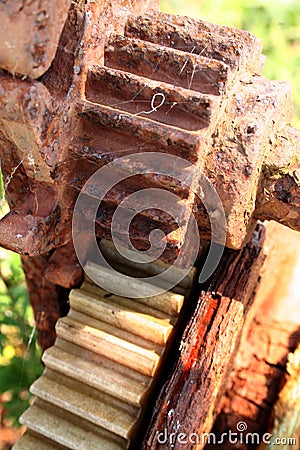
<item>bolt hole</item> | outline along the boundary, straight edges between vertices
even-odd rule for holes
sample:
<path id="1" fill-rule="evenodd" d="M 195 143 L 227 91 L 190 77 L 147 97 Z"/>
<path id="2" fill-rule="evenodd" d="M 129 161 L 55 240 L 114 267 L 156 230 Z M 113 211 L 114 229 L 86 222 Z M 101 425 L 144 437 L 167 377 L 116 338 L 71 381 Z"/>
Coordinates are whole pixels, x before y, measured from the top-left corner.
<path id="1" fill-rule="evenodd" d="M 256 126 L 254 125 L 249 125 L 247 128 L 247 134 L 251 134 L 255 133 L 256 129 Z"/>

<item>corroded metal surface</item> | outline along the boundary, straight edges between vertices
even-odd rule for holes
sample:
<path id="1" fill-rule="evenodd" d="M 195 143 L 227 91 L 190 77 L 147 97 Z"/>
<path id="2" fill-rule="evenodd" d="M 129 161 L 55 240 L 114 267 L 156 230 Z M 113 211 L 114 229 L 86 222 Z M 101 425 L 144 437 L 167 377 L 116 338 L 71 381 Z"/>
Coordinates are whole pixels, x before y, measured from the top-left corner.
<path id="1" fill-rule="evenodd" d="M 77 0 L 58 4 L 55 0 L 47 2 L 28 2 L 20 10 L 18 1 L 1 3 L 0 20 L 14 20 L 19 31 L 0 44 L 0 110 L 0 152 L 5 188 L 11 211 L 0 223 L 0 245 L 22 254 L 41 344 L 44 349 L 52 345 L 55 339 L 54 326 L 58 318 L 67 314 L 69 289 L 82 283 L 82 271 L 72 242 L 72 221 L 75 202 L 85 183 L 97 170 L 120 157 L 143 152 L 155 152 L 183 158 L 188 164 L 180 178 L 143 171 L 136 176 L 137 164 L 125 167 L 128 178 L 109 191 L 98 209 L 95 219 L 96 237 L 111 239 L 112 217 L 123 200 L 140 189 L 160 188 L 176 195 L 178 205 L 175 218 L 160 208 L 144 209 L 138 200 L 132 209 L 139 211 L 131 225 L 130 238 L 137 250 L 146 250 L 149 245 L 149 233 L 158 228 L 165 234 L 166 247 L 161 257 L 164 263 L 173 263 L 183 246 L 191 215 L 195 215 L 202 240 L 211 240 L 211 220 L 218 226 L 222 222 L 219 213 L 203 194 L 199 174 L 204 174 L 220 197 L 226 216 L 226 245 L 237 250 L 247 243 L 258 220 L 273 219 L 300 231 L 299 178 L 299 132 L 289 126 L 293 114 L 289 83 L 268 81 L 262 76 L 263 60 L 260 41 L 248 33 L 187 18 L 148 12 L 158 8 L 157 0 L 141 1 Z M 104 294 L 95 299 L 89 288 L 85 294 L 71 294 L 71 312 L 57 324 L 58 341 L 45 355 L 46 373 L 32 388 L 39 399 L 23 418 L 31 430 L 15 448 L 76 448 L 79 439 L 86 439 L 86 448 L 126 448 L 140 411 L 140 403 L 156 370 L 161 350 L 172 327 L 167 322 L 160 327 L 156 321 L 145 317 L 152 307 L 167 320 L 175 304 L 176 316 L 182 304 L 163 302 L 168 312 L 146 302 L 132 302 L 133 314 L 125 315 L 130 303 Z M 79 245 L 87 250 L 91 243 L 84 225 L 93 218 L 90 200 L 102 194 L 102 182 L 87 188 L 84 209 L 77 211 L 83 224 Z M 140 382 L 131 386 L 123 367 Z M 123 245 L 127 246 L 125 232 L 121 228 L 118 233 Z M 187 245 L 182 265 L 186 265 L 190 249 Z M 228 304 L 220 313 L 223 321 Z M 19 37 L 28 34 L 26 43 Z"/>
<path id="2" fill-rule="evenodd" d="M 26 1 L 13 0 L 1 2 L 0 7 L 1 40 L 0 45 L 0 67 L 7 70 L 13 74 L 18 74 L 28 76 L 32 78 L 37 78 L 43 74 L 50 66 L 55 56 L 61 32 L 66 21 L 71 0 L 56 0 L 52 1 L 40 0 Z"/>
<path id="3" fill-rule="evenodd" d="M 65 288 L 73 287 L 82 277 L 73 248 L 71 224 L 75 201 L 86 180 L 104 165 L 120 156 L 152 151 L 179 156 L 192 164 L 206 176 L 219 195 L 226 215 L 226 246 L 238 249 L 248 241 L 257 219 L 273 219 L 299 230 L 299 160 L 298 151 L 299 133 L 288 125 L 292 116 L 291 92 L 288 83 L 268 81 L 261 76 L 262 69 L 261 42 L 247 32 L 159 13 L 138 16 L 157 7 L 157 2 L 84 2 L 79 0 L 72 3 L 51 67 L 38 81 L 26 80 L 4 73 L 0 76 L 0 92 L 1 158 L 7 196 L 12 210 L 0 223 L 0 245 L 30 257 L 43 256 L 51 266 L 40 273 L 52 283 Z M 177 209 L 177 217 L 172 218 L 167 212 L 155 209 L 138 212 L 129 236 L 137 249 L 144 250 L 149 247 L 149 232 L 158 227 L 165 233 L 166 248 L 161 258 L 171 264 L 180 252 L 191 213 L 196 217 L 201 239 L 211 239 L 211 219 L 218 225 L 220 219 L 212 204 L 206 211 L 209 200 L 190 191 L 185 184 L 197 186 L 201 183 L 191 170 L 186 169 L 183 182 L 170 177 L 153 174 L 140 174 L 112 189 L 101 204 L 96 219 L 96 236 L 111 239 L 111 223 L 114 212 L 125 197 L 141 188 L 162 188 L 176 195 L 184 207 Z M 82 212 L 82 220 L 90 220 L 90 211 L 88 207 Z M 88 239 L 83 231 L 82 246 L 89 247 Z M 130 177 L 134 168 L 129 165 L 126 169 Z M 94 192 L 101 192 L 101 186 L 94 186 Z M 69 259 L 63 256 L 68 252 L 72 255 Z M 180 230 L 176 220 L 181 219 Z"/>

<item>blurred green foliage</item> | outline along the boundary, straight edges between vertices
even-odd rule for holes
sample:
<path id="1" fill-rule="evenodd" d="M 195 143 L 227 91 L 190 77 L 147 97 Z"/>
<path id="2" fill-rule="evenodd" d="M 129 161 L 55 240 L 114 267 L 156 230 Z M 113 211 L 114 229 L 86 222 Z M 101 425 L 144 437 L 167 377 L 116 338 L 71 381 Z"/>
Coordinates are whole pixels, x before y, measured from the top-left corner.
<path id="1" fill-rule="evenodd" d="M 247 30 L 263 40 L 263 52 L 267 57 L 264 74 L 271 79 L 286 80 L 292 82 L 295 113 L 294 125 L 300 128 L 300 0 L 185 0 L 161 0 L 161 10 L 167 12 L 199 18 L 223 25 L 227 25 Z"/>
<path id="2" fill-rule="evenodd" d="M 19 417 L 29 405 L 30 400 L 29 387 L 33 382 L 42 372 L 42 365 L 40 361 L 41 353 L 37 343 L 32 310 L 30 306 L 23 272 L 19 255 L 0 249 L 0 396 L 4 415 L 6 420 L 9 419 L 9 424 L 16 425 Z"/>

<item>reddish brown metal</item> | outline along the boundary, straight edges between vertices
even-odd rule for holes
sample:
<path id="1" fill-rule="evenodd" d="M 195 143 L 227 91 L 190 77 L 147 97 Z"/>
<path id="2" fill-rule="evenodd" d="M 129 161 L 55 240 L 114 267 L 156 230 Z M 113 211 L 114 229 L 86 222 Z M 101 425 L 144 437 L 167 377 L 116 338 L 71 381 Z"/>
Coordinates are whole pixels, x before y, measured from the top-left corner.
<path id="1" fill-rule="evenodd" d="M 95 169 L 95 164 L 83 174 L 82 160 L 74 155 L 69 147 L 75 130 L 82 127 L 72 107 L 75 98 L 80 97 L 81 86 L 85 79 L 84 73 L 90 65 L 89 58 L 93 61 L 103 61 L 105 36 L 110 29 L 122 33 L 127 16 L 131 13 L 143 13 L 158 7 L 158 0 L 150 0 L 142 3 L 134 0 L 126 1 L 126 8 L 123 1 L 109 1 L 85 2 L 80 0 L 72 2 L 31 2 L 22 9 L 15 1 L 0 6 L 1 31 L 7 26 L 6 39 L 0 44 L 1 68 L 8 70 L 11 74 L 0 71 L 0 144 L 1 164 L 7 198 L 12 210 L 0 223 L 0 245 L 23 254 L 23 262 L 42 347 L 46 348 L 53 344 L 55 337 L 54 326 L 58 318 L 67 312 L 67 304 L 63 288 L 75 287 L 82 278 L 82 270 L 78 263 L 71 240 L 71 224 L 72 210 L 78 191 L 73 189 L 71 180 L 85 180 Z M 47 35 L 48 43 L 44 48 L 44 54 L 33 45 L 37 36 Z M 36 18 L 41 10 L 45 11 L 46 22 L 38 24 Z M 17 73 L 35 78 L 44 74 L 38 82 L 16 76 Z M 24 48 L 24 35 L 32 47 Z M 66 13 L 71 3 L 68 19 Z M 82 244 L 87 244 L 83 235 Z"/>
<path id="2" fill-rule="evenodd" d="M 1 30 L 8 36 L 0 45 L 0 154 L 6 194 L 12 210 L 0 223 L 0 245 L 19 252 L 22 257 L 41 344 L 44 349 L 52 345 L 55 338 L 54 326 L 58 318 L 67 313 L 67 291 L 82 281 L 82 271 L 74 250 L 71 225 L 75 202 L 86 181 L 100 168 L 119 157 L 141 152 L 159 152 L 178 156 L 195 165 L 210 181 L 222 201 L 227 221 L 226 246 L 240 251 L 229 250 L 219 273 L 214 275 L 215 287 L 224 279 L 225 293 L 202 293 L 191 329 L 191 339 L 183 350 L 183 373 L 178 386 L 187 383 L 199 410 L 204 397 L 196 386 L 199 381 L 208 394 L 203 417 L 204 430 L 210 429 L 214 416 L 216 394 L 220 395 L 225 373 L 238 340 L 234 318 L 244 316 L 243 304 L 249 307 L 258 276 L 258 263 L 263 257 L 256 234 L 245 248 L 258 219 L 273 219 L 300 231 L 299 178 L 299 132 L 289 126 L 293 114 L 289 83 L 268 81 L 262 76 L 263 60 L 260 41 L 247 32 L 170 15 L 150 12 L 158 9 L 158 0 L 77 0 L 71 1 L 26 2 L 20 7 L 17 1 L 0 3 Z M 180 251 L 182 240 L 179 231 L 186 232 L 190 213 L 195 214 L 202 240 L 211 239 L 210 217 L 204 206 L 208 204 L 187 188 L 184 183 L 167 176 L 145 174 L 133 177 L 110 191 L 100 206 L 96 219 L 96 236 L 111 238 L 111 218 L 122 199 L 141 188 L 159 187 L 173 193 L 190 208 L 188 214 L 183 210 L 177 214 L 184 221 L 181 231 L 168 213 L 157 209 L 139 213 L 130 230 L 130 237 L 137 249 L 144 250 L 149 246 L 149 231 L 159 227 L 166 234 L 167 247 L 161 259 L 171 264 Z M 179 388 L 177 397 L 170 395 L 175 410 L 186 398 L 185 406 L 190 404 L 190 391 Z M 88 194 L 86 207 L 79 212 L 82 222 L 91 218 L 88 199 L 102 191 L 96 184 Z M 190 421 L 188 409 L 177 410 L 188 431 L 195 431 L 196 420 Z M 187 169 L 185 181 L 197 185 L 200 179 Z M 212 332 L 212 347 L 202 338 L 204 327 Z M 91 243 L 83 228 L 80 245 L 87 249 Z M 224 346 L 218 335 L 224 335 L 229 350 L 224 360 Z M 159 108 L 152 108 L 157 94 L 163 100 Z M 209 211 L 215 223 L 219 223 L 218 211 Z M 201 321 L 201 307 L 209 306 Z M 193 373 L 191 363 L 200 373 L 200 378 Z M 201 380 L 203 367 L 209 375 Z M 210 352 L 212 364 L 205 354 L 205 349 Z M 127 166 L 130 176 L 136 167 Z M 220 369 L 222 373 L 215 370 L 215 362 Z"/>
<path id="3" fill-rule="evenodd" d="M 1 2 L 0 7 L 1 39 L 0 45 L 1 63 L 1 67 L 7 70 L 13 74 L 18 74 L 28 76 L 32 78 L 37 78 L 43 74 L 49 67 L 55 56 L 61 32 L 66 21 L 71 0 L 56 0 L 52 1 L 42 0 L 25 1 L 16 0 L 12 0 L 7 2 Z"/>
<path id="4" fill-rule="evenodd" d="M 22 256 L 22 260 L 23 266 L 26 276 L 27 285 L 29 290 L 31 303 L 33 307 L 40 345 L 44 349 L 53 346 L 55 339 L 55 333 L 54 331 L 55 325 L 59 317 L 63 316 L 67 313 L 68 307 L 67 298 L 68 300 L 68 291 L 57 285 L 56 285 L 46 279 L 45 274 L 48 264 L 49 257 L 46 253 L 46 255 L 34 257 Z"/>
<path id="5" fill-rule="evenodd" d="M 299 133 L 288 125 L 293 114 L 289 83 L 267 81 L 262 75 L 261 42 L 246 32 L 190 19 L 155 13 L 139 16 L 158 7 L 157 2 L 118 1 L 72 2 L 58 45 L 55 39 L 56 56 L 47 72 L 45 64 L 40 80 L 22 79 L 3 72 L 0 78 L 0 94 L 1 158 L 7 196 L 13 210 L 0 223 L 0 245 L 32 257 L 41 255 L 51 262 L 46 277 L 61 286 L 72 287 L 80 278 L 80 269 L 75 257 L 71 257 L 67 269 L 64 248 L 74 255 L 71 232 L 72 215 L 75 201 L 86 180 L 102 166 L 118 157 L 142 151 L 153 151 L 177 155 L 192 163 L 205 174 L 215 188 L 223 204 L 227 221 L 226 246 L 238 249 L 247 242 L 258 219 L 273 219 L 299 230 L 299 164 L 298 151 Z M 188 205 L 197 218 L 201 239 L 211 239 L 211 229 L 209 216 L 199 198 L 178 181 L 165 177 L 150 174 L 139 176 L 111 191 L 99 209 L 96 221 L 96 236 L 109 238 L 112 215 L 122 199 L 141 187 L 159 187 L 173 192 Z M 139 213 L 131 230 L 131 238 L 137 249 L 144 250 L 149 246 L 149 231 L 158 227 L 166 233 L 167 248 L 162 258 L 171 263 L 183 244 L 175 222 L 167 213 L 153 210 Z M 149 114 L 151 103 L 157 93 L 164 99 L 163 104 Z M 89 210 L 82 211 L 82 219 L 89 219 Z M 2 68 L 13 71 L 11 65 L 2 62 Z M 182 213 L 184 219 L 183 234 L 189 219 Z M 218 224 L 218 214 L 211 211 L 214 220 Z M 31 3 L 32 15 L 39 12 Z M 57 4 L 53 1 L 48 3 L 51 8 Z M 192 176 L 187 170 L 187 180 Z"/>

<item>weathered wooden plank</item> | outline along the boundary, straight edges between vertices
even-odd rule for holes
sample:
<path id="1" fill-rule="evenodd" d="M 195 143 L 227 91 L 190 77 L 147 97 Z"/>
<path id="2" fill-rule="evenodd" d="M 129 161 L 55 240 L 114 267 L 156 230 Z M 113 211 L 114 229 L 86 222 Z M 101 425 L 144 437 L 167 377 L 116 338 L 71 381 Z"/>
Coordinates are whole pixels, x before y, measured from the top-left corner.
<path id="1" fill-rule="evenodd" d="M 218 269 L 211 279 L 206 289 L 201 292 L 194 314 L 187 324 L 178 353 L 175 364 L 157 400 L 147 433 L 143 441 L 142 448 L 151 450 L 165 448 L 172 445 L 175 450 L 181 448 L 180 441 L 186 439 L 186 449 L 195 448 L 189 440 L 189 436 L 198 436 L 200 440 L 204 433 L 209 432 L 213 424 L 216 409 L 220 396 L 223 392 L 227 376 L 232 366 L 232 361 L 237 347 L 247 311 L 251 304 L 253 293 L 258 282 L 259 273 L 264 259 L 262 247 L 264 239 L 264 229 L 260 226 L 255 232 L 250 243 L 241 251 L 226 251 Z M 203 448 L 202 444 L 196 448 Z"/>

